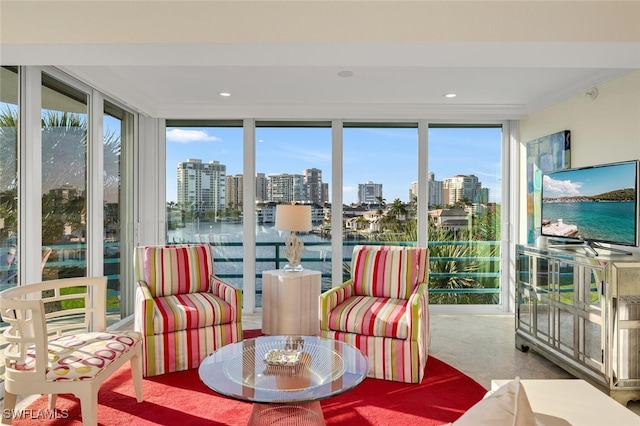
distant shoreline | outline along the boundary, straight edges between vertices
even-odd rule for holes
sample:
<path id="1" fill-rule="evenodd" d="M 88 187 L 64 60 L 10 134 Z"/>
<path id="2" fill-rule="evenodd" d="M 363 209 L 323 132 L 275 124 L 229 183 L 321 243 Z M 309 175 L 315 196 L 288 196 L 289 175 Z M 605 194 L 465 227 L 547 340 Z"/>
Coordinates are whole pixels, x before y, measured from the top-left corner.
<path id="1" fill-rule="evenodd" d="M 588 202 L 600 202 L 604 203 L 609 202 L 613 203 L 626 202 L 634 202 L 636 198 L 617 200 L 611 200 L 599 199 L 591 197 L 571 197 L 569 198 L 546 198 L 542 199 L 542 203 L 565 203 Z"/>

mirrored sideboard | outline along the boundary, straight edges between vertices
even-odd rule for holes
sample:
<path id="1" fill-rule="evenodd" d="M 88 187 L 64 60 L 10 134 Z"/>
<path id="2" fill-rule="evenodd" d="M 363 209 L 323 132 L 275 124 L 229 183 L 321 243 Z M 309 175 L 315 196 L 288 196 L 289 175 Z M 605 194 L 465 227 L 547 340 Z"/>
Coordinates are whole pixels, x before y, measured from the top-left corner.
<path id="1" fill-rule="evenodd" d="M 597 256 L 579 247 L 563 249 L 517 245 L 516 250 L 516 316 L 515 339 L 516 347 L 523 351 L 533 349 L 575 376 L 588 381 L 625 405 L 628 401 L 640 399 L 640 255 L 609 254 L 603 251 Z"/>

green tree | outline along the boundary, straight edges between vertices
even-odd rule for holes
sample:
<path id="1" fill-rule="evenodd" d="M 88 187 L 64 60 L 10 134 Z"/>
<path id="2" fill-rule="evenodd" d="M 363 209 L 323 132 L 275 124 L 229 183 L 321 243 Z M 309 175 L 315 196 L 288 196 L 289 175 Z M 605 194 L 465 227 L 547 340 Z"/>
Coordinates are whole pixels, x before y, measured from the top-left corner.
<path id="1" fill-rule="evenodd" d="M 18 186 L 17 175 L 17 133 L 18 119 L 17 112 L 5 104 L 0 112 L 0 218 L 2 218 L 2 223 L 0 227 L 0 242 L 4 242 L 11 236 L 17 232 L 17 190 Z"/>
<path id="2" fill-rule="evenodd" d="M 379 217 L 381 217 L 383 213 L 383 209 L 386 205 L 386 199 L 385 199 L 381 196 L 377 196 L 375 197 L 378 202 L 378 206 L 377 213 Z"/>
<path id="3" fill-rule="evenodd" d="M 397 197 L 393 202 L 390 208 L 389 207 L 388 215 L 393 217 L 398 220 L 402 220 L 406 219 L 408 212 L 407 208 L 403 202 Z"/>
<path id="4" fill-rule="evenodd" d="M 499 273 L 500 261 L 486 260 L 490 258 L 499 259 L 500 251 L 500 244 L 486 244 L 486 242 L 499 241 L 500 208 L 496 205 L 496 210 L 478 216 L 472 229 L 452 230 L 438 226 L 434 220 L 429 220 L 429 288 L 434 290 L 430 296 L 430 302 L 436 304 L 464 304 L 497 303 L 499 295 L 494 294 L 465 293 L 466 290 L 489 288 L 498 288 L 499 278 L 491 277 L 483 278 L 481 273 Z M 400 223 L 394 232 L 385 232 L 370 236 L 371 240 L 394 245 L 417 240 L 417 222 L 415 218 Z M 459 292 L 449 292 L 445 290 L 462 290 Z"/>
<path id="5" fill-rule="evenodd" d="M 60 241 L 65 226 L 71 226 L 72 233 L 83 234 L 86 221 L 86 183 L 87 127 L 86 116 L 82 114 L 45 110 L 41 118 L 42 132 L 42 168 L 43 196 L 42 200 L 43 244 L 53 244 Z M 14 200 L 17 195 L 17 140 L 18 110 L 5 105 L 0 112 L 0 170 L 7 171 L 0 174 L 0 189 L 12 191 Z M 105 192 L 111 189 L 117 190 L 119 186 L 120 162 L 120 138 L 113 129 L 104 135 L 103 143 L 104 161 L 104 180 Z M 51 192 L 64 187 L 72 187 L 80 191 L 80 195 L 66 198 Z M 0 202 L 8 210 L 10 205 Z M 14 206 L 12 210 L 15 217 L 16 210 Z M 5 219 L 5 228 L 9 225 Z"/>
<path id="6" fill-rule="evenodd" d="M 359 230 L 367 228 L 369 223 L 367 219 L 362 216 L 360 216 L 356 219 L 357 229 Z"/>

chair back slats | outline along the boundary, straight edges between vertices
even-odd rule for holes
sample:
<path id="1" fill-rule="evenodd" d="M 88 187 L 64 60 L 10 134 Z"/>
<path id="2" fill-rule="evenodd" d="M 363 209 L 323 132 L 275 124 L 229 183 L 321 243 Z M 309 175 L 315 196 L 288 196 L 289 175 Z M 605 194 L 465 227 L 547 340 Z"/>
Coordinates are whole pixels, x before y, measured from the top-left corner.
<path id="1" fill-rule="evenodd" d="M 46 331 L 46 322 L 44 312 L 44 306 L 41 300 L 25 299 L 0 299 L 0 308 L 3 319 L 10 325 L 3 333 L 3 337 L 10 344 L 4 349 L 5 369 L 13 369 L 27 363 L 27 352 L 29 348 L 35 347 L 37 351 L 46 351 L 47 346 Z M 34 374 L 39 375 L 43 381 L 46 370 L 46 357 L 41 360 L 36 360 L 36 364 Z"/>

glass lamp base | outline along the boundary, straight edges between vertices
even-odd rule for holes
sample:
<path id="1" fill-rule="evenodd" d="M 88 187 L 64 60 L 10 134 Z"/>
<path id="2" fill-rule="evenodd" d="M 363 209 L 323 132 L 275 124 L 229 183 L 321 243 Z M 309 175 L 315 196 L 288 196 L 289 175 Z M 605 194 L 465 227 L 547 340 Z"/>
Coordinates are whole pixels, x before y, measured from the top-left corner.
<path id="1" fill-rule="evenodd" d="M 295 266 L 291 266 L 290 264 L 286 264 L 284 268 L 284 271 L 287 272 L 298 272 L 303 271 L 303 268 L 301 264 L 299 264 Z"/>

